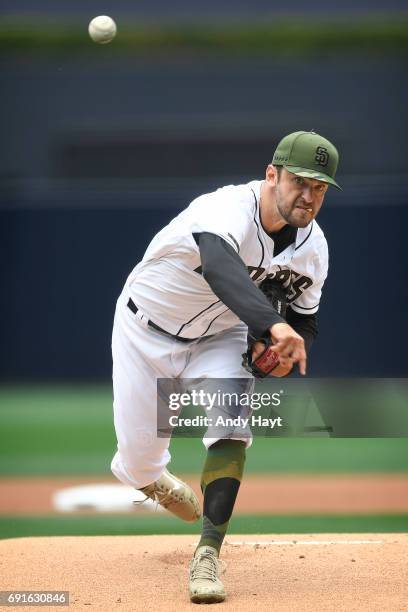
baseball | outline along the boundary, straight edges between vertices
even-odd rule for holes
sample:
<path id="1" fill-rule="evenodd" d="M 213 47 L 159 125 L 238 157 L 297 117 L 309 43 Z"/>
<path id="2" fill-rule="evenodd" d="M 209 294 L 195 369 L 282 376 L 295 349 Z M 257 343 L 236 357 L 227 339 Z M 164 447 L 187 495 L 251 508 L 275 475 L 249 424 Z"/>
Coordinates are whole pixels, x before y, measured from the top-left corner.
<path id="1" fill-rule="evenodd" d="M 117 29 L 116 24 L 112 18 L 108 16 L 103 15 L 93 18 L 89 24 L 88 29 L 89 34 L 92 40 L 97 43 L 102 44 L 106 44 L 112 41 L 116 35 Z"/>

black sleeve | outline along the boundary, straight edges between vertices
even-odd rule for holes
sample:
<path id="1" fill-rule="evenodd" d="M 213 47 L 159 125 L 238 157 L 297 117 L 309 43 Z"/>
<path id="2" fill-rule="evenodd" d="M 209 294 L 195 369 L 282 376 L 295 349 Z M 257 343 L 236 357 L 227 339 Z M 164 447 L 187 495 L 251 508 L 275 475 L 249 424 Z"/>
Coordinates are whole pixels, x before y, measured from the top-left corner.
<path id="1" fill-rule="evenodd" d="M 199 246 L 202 265 L 202 274 L 217 297 L 248 326 L 257 337 L 262 337 L 271 325 L 284 321 L 277 313 L 264 295 L 256 286 L 250 278 L 245 264 L 233 248 L 222 238 L 214 234 L 205 232 L 193 235 Z"/>
<path id="2" fill-rule="evenodd" d="M 305 343 L 306 352 L 308 355 L 312 344 L 318 333 L 317 320 L 316 314 L 309 314 L 311 315 L 297 313 L 289 306 L 286 312 L 286 319 L 288 324 L 303 338 Z"/>

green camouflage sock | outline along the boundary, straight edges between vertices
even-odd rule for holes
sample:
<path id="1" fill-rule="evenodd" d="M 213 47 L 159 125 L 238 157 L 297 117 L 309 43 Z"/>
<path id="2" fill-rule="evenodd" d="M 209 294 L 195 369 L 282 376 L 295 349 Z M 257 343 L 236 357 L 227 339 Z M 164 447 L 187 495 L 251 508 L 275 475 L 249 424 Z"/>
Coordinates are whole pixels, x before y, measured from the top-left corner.
<path id="1" fill-rule="evenodd" d="M 220 440 L 209 448 L 201 479 L 201 487 L 204 497 L 203 525 L 201 537 L 198 546 L 212 546 L 219 552 L 226 533 L 242 477 L 245 460 L 245 454 L 246 446 L 245 442 L 234 440 Z"/>

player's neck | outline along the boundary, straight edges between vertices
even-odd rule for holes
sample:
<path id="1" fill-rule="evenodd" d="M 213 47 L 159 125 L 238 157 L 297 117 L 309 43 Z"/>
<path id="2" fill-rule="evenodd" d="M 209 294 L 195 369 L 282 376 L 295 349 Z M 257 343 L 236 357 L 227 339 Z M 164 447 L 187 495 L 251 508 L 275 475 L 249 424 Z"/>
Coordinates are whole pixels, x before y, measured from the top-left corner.
<path id="1" fill-rule="evenodd" d="M 264 181 L 261 186 L 260 195 L 260 217 L 263 229 L 269 234 L 277 232 L 283 228 L 287 224 L 280 214 L 277 208 L 275 194 L 274 190 L 268 190 Z"/>

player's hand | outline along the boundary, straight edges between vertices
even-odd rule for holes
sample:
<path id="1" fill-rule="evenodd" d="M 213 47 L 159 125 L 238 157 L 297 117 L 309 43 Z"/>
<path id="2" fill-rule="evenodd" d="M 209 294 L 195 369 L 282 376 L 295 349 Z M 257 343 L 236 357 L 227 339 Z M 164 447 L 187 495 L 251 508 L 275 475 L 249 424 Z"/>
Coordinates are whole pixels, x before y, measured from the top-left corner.
<path id="1" fill-rule="evenodd" d="M 293 365 L 288 365 L 284 366 L 279 362 L 278 365 L 270 372 L 269 376 L 274 377 L 282 377 L 287 376 L 291 372 Z M 265 350 L 265 345 L 262 341 L 257 341 L 253 344 L 252 351 L 252 361 L 256 360 Z"/>
<path id="2" fill-rule="evenodd" d="M 286 323 L 276 323 L 269 328 L 269 329 L 273 343 L 272 350 L 279 354 L 279 361 L 281 368 L 289 368 L 289 372 L 295 363 L 299 363 L 299 370 L 302 375 L 306 375 L 306 366 L 307 358 L 303 339 L 291 326 Z"/>

